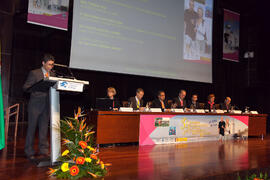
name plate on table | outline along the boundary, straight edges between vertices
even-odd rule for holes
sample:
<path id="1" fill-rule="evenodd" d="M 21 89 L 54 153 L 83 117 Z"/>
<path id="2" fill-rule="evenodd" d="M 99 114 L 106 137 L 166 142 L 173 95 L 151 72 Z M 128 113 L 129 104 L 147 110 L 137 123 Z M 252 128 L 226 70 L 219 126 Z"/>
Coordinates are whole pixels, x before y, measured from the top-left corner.
<path id="1" fill-rule="evenodd" d="M 224 112 L 223 110 L 218 110 L 220 109 L 216 110 L 216 113 L 221 114 L 225 113 Z"/>
<path id="2" fill-rule="evenodd" d="M 196 109 L 195 112 L 198 113 L 205 113 L 205 110 L 203 109 Z"/>
<path id="3" fill-rule="evenodd" d="M 59 90 L 68 91 L 79 92 L 83 92 L 83 88 L 84 84 L 75 82 L 65 81 L 58 81 L 56 85 L 56 89 Z"/>
<path id="4" fill-rule="evenodd" d="M 250 111 L 250 114 L 258 114 L 258 111 Z"/>
<path id="5" fill-rule="evenodd" d="M 184 110 L 182 109 L 172 109 L 172 112 L 183 113 L 184 113 Z"/>
<path id="6" fill-rule="evenodd" d="M 133 112 L 133 108 L 127 107 L 120 107 L 119 111 L 124 112 Z"/>
<path id="7" fill-rule="evenodd" d="M 160 108 L 150 108 L 150 112 L 162 112 L 162 109 Z"/>
<path id="8" fill-rule="evenodd" d="M 232 113 L 237 114 L 242 114 L 242 111 L 240 110 L 233 110 Z"/>

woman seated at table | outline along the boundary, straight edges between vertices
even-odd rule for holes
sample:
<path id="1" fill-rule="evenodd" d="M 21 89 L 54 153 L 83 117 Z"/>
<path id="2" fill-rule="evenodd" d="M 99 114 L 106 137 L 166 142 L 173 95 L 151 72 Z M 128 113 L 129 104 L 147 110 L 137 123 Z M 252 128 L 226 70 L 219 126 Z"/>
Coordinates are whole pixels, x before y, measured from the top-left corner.
<path id="1" fill-rule="evenodd" d="M 207 109 L 211 112 L 213 112 L 215 109 L 215 95 L 214 94 L 210 94 L 208 97 L 208 101 L 205 106 L 205 109 Z"/>
<path id="2" fill-rule="evenodd" d="M 116 89 L 113 87 L 108 87 L 107 90 L 107 94 L 106 98 L 111 99 L 113 103 L 112 105 L 112 109 L 114 110 L 118 110 L 119 107 L 120 109 L 120 103 L 118 99 L 116 98 L 115 97 L 116 93 Z"/>

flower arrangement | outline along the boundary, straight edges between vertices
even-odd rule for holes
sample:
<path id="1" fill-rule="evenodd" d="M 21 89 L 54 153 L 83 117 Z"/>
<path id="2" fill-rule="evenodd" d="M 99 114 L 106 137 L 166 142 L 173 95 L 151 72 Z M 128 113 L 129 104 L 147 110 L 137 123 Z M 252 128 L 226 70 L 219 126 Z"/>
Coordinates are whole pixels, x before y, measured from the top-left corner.
<path id="1" fill-rule="evenodd" d="M 250 180 L 269 180 L 267 173 L 263 174 L 264 173 L 260 173 L 258 177 L 256 174 L 252 174 L 251 176 L 245 176 L 247 177 L 243 179 Z M 236 179 L 241 180 L 241 178 L 238 174 L 238 178 Z"/>
<path id="2" fill-rule="evenodd" d="M 59 178 L 77 179 L 83 177 L 91 177 L 95 178 L 104 176 L 107 172 L 107 168 L 111 164 L 105 164 L 98 156 L 97 148 L 94 147 L 93 136 L 94 132 L 92 132 L 90 127 L 86 126 L 85 122 L 86 118 L 81 113 L 81 108 L 79 107 L 77 113 L 74 113 L 74 118 L 66 118 L 63 120 L 61 120 L 61 131 L 63 138 L 63 144 L 66 148 L 58 159 L 61 163 L 58 167 L 54 168 L 49 168 L 48 174 L 51 176 L 53 175 Z"/>

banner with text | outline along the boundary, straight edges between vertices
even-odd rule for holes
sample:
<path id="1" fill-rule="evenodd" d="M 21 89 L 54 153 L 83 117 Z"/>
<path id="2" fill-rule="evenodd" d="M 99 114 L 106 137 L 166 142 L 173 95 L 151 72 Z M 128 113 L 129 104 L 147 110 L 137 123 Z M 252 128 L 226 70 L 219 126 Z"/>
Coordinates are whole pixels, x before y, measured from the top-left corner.
<path id="1" fill-rule="evenodd" d="M 232 138 L 236 136 L 248 136 L 248 116 L 237 116 L 215 115 L 208 116 L 194 115 L 140 115 L 140 124 L 139 145 L 151 145 L 158 144 L 175 143 L 188 142 L 203 141 L 218 140 L 219 136 L 219 132 L 218 125 L 222 118 L 225 123 L 225 134 L 226 138 Z"/>
<path id="2" fill-rule="evenodd" d="M 28 11 L 28 23 L 36 24 L 45 26 L 59 29 L 64 30 L 68 30 L 68 18 L 69 0 L 29 0 Z"/>
<path id="3" fill-rule="evenodd" d="M 240 34 L 239 36 L 240 28 L 240 14 L 224 9 L 224 21 L 223 40 L 223 59 L 232 61 L 239 62 L 239 44 Z"/>

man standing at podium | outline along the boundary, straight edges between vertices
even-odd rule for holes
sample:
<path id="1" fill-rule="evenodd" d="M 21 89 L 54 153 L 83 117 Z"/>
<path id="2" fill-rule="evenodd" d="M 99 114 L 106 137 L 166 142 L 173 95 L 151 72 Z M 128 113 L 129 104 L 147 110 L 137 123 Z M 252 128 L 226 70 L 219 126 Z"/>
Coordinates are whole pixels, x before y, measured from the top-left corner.
<path id="1" fill-rule="evenodd" d="M 35 90 L 30 87 L 32 87 L 45 78 L 51 76 L 55 76 L 55 74 L 51 71 L 54 65 L 55 58 L 49 54 L 45 54 L 42 61 L 42 67 L 31 71 L 30 72 L 24 85 L 23 86 L 23 91 L 30 93 L 30 99 L 28 105 L 28 126 L 25 147 L 25 153 L 28 159 L 31 161 L 35 160 L 35 151 L 33 147 L 34 143 L 35 136 L 35 132 L 38 125 L 39 133 L 39 154 L 41 158 L 48 157 L 48 141 L 47 137 L 49 120 L 49 90 Z"/>

